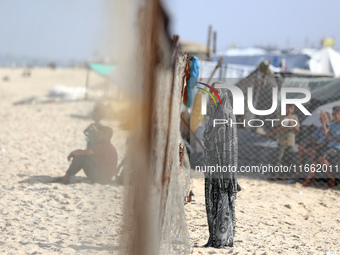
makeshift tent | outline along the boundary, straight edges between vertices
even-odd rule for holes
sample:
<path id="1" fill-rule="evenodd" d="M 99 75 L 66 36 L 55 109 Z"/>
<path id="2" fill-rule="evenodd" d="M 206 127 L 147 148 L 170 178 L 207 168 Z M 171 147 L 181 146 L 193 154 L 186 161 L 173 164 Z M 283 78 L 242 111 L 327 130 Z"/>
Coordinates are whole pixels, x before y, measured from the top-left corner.
<path id="1" fill-rule="evenodd" d="M 311 92 L 311 100 L 307 103 L 303 105 L 311 112 L 321 105 L 329 103 L 336 101 L 340 99 L 340 78 L 308 78 L 290 77 L 284 79 L 281 87 L 294 87 L 305 88 Z M 297 110 L 296 113 L 302 122 L 306 116 Z M 294 98 L 304 97 L 303 94 L 294 94 L 289 97 Z"/>
<path id="2" fill-rule="evenodd" d="M 117 68 L 115 67 L 117 66 L 104 64 L 90 63 L 89 66 L 92 70 L 100 75 L 105 76 L 109 75 Z"/>
<path id="3" fill-rule="evenodd" d="M 340 76 L 340 53 L 329 47 L 326 47 L 317 52 L 316 52 L 311 55 L 311 59 L 309 61 L 309 68 L 312 73 L 329 73 L 334 74 L 335 77 Z"/>
<path id="4" fill-rule="evenodd" d="M 310 126 L 311 125 L 318 127 L 322 126 L 321 122 L 320 121 L 320 112 L 323 111 L 327 112 L 331 114 L 334 106 L 340 106 L 340 100 L 338 100 L 336 101 L 322 105 L 316 108 L 312 113 L 312 115 L 308 116 L 302 123 L 302 125 Z"/>
<path id="5" fill-rule="evenodd" d="M 110 77 L 116 68 L 116 66 L 115 65 L 103 64 L 93 63 L 89 63 L 89 67 L 87 72 L 85 88 L 86 88 L 85 95 L 85 99 L 89 98 L 88 97 L 89 79 L 90 74 L 90 70 L 92 70 L 96 73 L 100 75 L 105 77 L 108 80 L 112 80 L 112 78 Z"/>
<path id="6" fill-rule="evenodd" d="M 198 55 L 203 55 L 207 54 L 207 46 L 204 44 L 197 42 L 186 40 L 181 40 L 179 43 L 181 51 L 191 53 L 189 54 Z"/>
<path id="7" fill-rule="evenodd" d="M 287 71 L 291 71 L 295 68 L 308 69 L 308 63 L 310 56 L 303 54 L 265 54 L 261 55 L 247 55 L 229 56 L 225 57 L 223 63 L 226 64 L 233 64 L 237 65 L 254 66 L 254 70 L 261 62 L 266 61 L 270 62 L 271 65 L 277 68 L 281 68 L 282 59 L 285 63 L 285 67 Z M 217 61 L 221 57 L 216 55 L 212 60 Z"/>
<path id="8" fill-rule="evenodd" d="M 212 78 L 221 80 L 222 79 L 235 79 L 235 81 L 233 81 L 229 80 L 228 82 L 236 83 L 240 78 L 243 78 L 250 74 L 255 68 L 256 70 L 256 66 L 251 66 L 232 64 L 222 64 L 220 68 L 217 71 Z M 201 61 L 200 64 L 200 77 L 203 79 L 208 79 L 212 73 L 216 66 L 217 62 L 207 61 Z"/>
<path id="9" fill-rule="evenodd" d="M 229 48 L 225 53 L 226 56 L 249 56 L 258 55 L 262 55 L 266 54 L 266 50 L 259 48 L 249 47 L 251 48 Z"/>

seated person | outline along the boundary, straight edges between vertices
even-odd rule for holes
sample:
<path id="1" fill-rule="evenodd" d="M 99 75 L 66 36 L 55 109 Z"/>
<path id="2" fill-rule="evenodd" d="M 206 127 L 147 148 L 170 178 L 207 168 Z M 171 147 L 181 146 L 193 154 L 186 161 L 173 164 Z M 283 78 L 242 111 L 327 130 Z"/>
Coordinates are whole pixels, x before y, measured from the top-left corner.
<path id="1" fill-rule="evenodd" d="M 299 164 L 302 165 L 303 163 L 304 156 L 310 154 L 311 156 L 311 160 L 312 164 L 317 164 L 318 157 L 315 157 L 320 154 L 323 147 L 323 144 L 328 135 L 329 134 L 323 134 L 322 131 L 322 126 L 315 131 L 315 132 L 312 137 L 311 137 L 304 143 L 299 144 L 298 150 L 298 154 Z M 330 122 L 330 114 L 327 112 L 320 112 L 320 118 L 321 124 L 324 120 L 327 126 Z M 322 115 L 323 117 L 322 119 L 321 117 Z"/>
<path id="2" fill-rule="evenodd" d="M 88 149 L 99 144 L 96 138 L 97 136 L 99 126 L 100 127 L 104 125 L 100 122 L 105 116 L 105 110 L 103 105 L 96 105 L 94 109 L 92 115 L 92 119 L 94 122 L 95 123 L 91 123 L 84 131 L 84 135 L 86 136 L 87 146 L 86 148 Z"/>
<path id="3" fill-rule="evenodd" d="M 334 165 L 338 165 L 338 158 L 340 154 L 340 106 L 334 106 L 332 114 L 334 122 L 329 123 L 327 127 L 326 121 L 322 120 L 322 130 L 323 134 L 329 134 L 325 141 L 327 145 L 319 158 L 319 162 L 323 165 L 326 165 L 326 169 L 328 177 L 329 177 L 330 187 L 335 187 L 335 180 L 331 173 L 329 169 L 330 164 Z M 309 182 L 311 177 L 309 175 L 303 186 L 307 186 Z M 313 176 L 316 172 L 311 172 L 310 175 Z"/>
<path id="4" fill-rule="evenodd" d="M 56 182 L 66 184 L 70 183 L 70 177 L 76 175 L 82 168 L 90 182 L 104 184 L 109 184 L 116 171 L 117 163 L 117 159 L 118 159 L 116 150 L 110 141 L 112 137 L 113 132 L 111 128 L 106 126 L 102 126 L 98 128 L 97 140 L 99 144 L 89 149 L 83 150 L 76 150 L 70 153 L 67 158 L 69 160 L 73 159 L 71 164 L 66 173 L 65 176 L 58 178 L 52 182 Z"/>

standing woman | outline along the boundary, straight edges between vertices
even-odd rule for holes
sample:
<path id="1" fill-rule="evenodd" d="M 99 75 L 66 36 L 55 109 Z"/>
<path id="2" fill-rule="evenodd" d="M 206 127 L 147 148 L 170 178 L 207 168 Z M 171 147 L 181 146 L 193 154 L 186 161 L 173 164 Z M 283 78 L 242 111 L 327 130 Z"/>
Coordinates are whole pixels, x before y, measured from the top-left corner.
<path id="1" fill-rule="evenodd" d="M 222 248 L 226 246 L 232 247 L 234 243 L 235 229 L 236 220 L 235 215 L 235 205 L 236 193 L 241 190 L 236 177 L 236 172 L 228 171 L 221 171 L 209 172 L 208 169 L 205 175 L 205 198 L 206 208 L 209 230 L 209 240 L 203 247 L 211 247 Z M 232 112 L 232 108 L 228 96 L 228 91 L 225 89 L 216 89 L 222 101 L 222 106 L 215 94 L 214 96 L 218 106 L 215 106 L 214 101 L 209 97 L 208 113 L 209 119 L 207 126 L 203 134 L 205 150 L 205 165 L 207 170 L 209 166 L 214 166 L 216 170 L 218 166 L 228 170 L 232 168 L 237 169 L 238 154 L 237 147 L 237 134 L 235 124 L 231 128 L 230 120 L 235 121 L 235 117 Z M 223 119 L 228 120 L 228 124 L 218 124 L 213 126 L 214 119 Z M 214 82 L 213 87 L 218 84 L 223 84 L 223 82 Z"/>

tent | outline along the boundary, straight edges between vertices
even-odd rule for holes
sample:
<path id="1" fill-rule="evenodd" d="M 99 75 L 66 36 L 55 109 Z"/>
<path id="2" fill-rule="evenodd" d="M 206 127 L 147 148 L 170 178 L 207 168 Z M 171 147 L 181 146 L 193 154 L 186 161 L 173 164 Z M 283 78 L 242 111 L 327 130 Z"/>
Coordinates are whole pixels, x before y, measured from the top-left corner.
<path id="1" fill-rule="evenodd" d="M 269 62 L 272 66 L 277 68 L 281 68 L 282 60 L 284 60 L 287 71 L 291 71 L 296 68 L 304 69 L 308 69 L 308 63 L 310 56 L 303 54 L 265 54 L 261 55 L 233 55 L 225 57 L 223 63 L 229 65 L 231 64 L 236 65 L 240 65 L 251 66 L 255 69 L 261 62 L 265 61 Z M 216 55 L 212 60 L 216 61 L 221 57 Z"/>
<path id="2" fill-rule="evenodd" d="M 232 64 L 222 64 L 220 68 L 217 71 L 212 78 L 217 79 L 235 79 L 233 80 L 229 80 L 228 82 L 236 83 L 238 80 L 247 76 L 256 69 L 256 66 L 251 66 Z M 213 72 L 216 66 L 217 62 L 209 61 L 200 61 L 200 77 L 204 79 L 208 79 Z"/>
<path id="3" fill-rule="evenodd" d="M 331 115 L 332 111 L 332 108 L 335 106 L 340 106 L 340 100 L 338 100 L 336 101 L 322 105 L 316 108 L 309 117 L 306 118 L 302 123 L 302 125 L 310 126 L 311 125 L 318 127 L 322 126 L 321 122 L 320 121 L 320 114 L 319 116 L 320 111 L 324 111 L 330 113 Z"/>
<path id="4" fill-rule="evenodd" d="M 334 75 L 335 77 L 340 76 L 340 53 L 329 47 L 326 47 L 312 54 L 311 53 L 311 58 L 309 61 L 309 68 L 311 72 L 316 73 L 330 73 Z"/>
<path id="5" fill-rule="evenodd" d="M 85 99 L 88 99 L 88 95 L 89 81 L 90 70 L 91 70 L 100 75 L 108 79 L 108 80 L 112 80 L 112 78 L 110 77 L 115 70 L 117 66 L 113 65 L 105 64 L 93 63 L 89 63 L 88 66 L 89 67 L 87 72 L 85 88 L 86 89 L 85 94 Z"/>
<path id="6" fill-rule="evenodd" d="M 196 55 L 203 55 L 207 54 L 207 45 L 198 42 L 186 40 L 180 40 L 179 44 L 181 49 L 183 52 L 187 52 Z"/>
<path id="7" fill-rule="evenodd" d="M 110 75 L 116 68 L 116 66 L 112 65 L 104 64 L 90 63 L 89 66 L 92 70 L 100 75 L 105 76 Z"/>

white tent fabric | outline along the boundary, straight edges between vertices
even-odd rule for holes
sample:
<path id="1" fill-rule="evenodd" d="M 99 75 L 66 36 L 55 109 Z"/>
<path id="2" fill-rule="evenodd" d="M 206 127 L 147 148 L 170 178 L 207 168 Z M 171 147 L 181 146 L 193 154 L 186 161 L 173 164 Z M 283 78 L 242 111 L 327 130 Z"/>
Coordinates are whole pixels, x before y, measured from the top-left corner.
<path id="1" fill-rule="evenodd" d="M 318 127 L 322 126 L 321 122 L 320 121 L 320 111 L 324 111 L 330 113 L 331 115 L 332 111 L 332 108 L 335 106 L 340 106 L 340 100 L 326 104 L 322 105 L 316 108 L 309 117 L 306 118 L 302 123 L 302 125 L 310 126 L 311 125 Z"/>
<path id="2" fill-rule="evenodd" d="M 329 47 L 326 47 L 318 51 L 313 54 L 311 54 L 311 58 L 309 61 L 309 67 L 311 72 L 316 73 L 329 73 L 334 74 L 335 77 L 340 76 L 340 53 Z"/>
<path id="3" fill-rule="evenodd" d="M 251 48 L 246 48 L 242 49 L 238 48 L 232 48 L 228 49 L 225 53 L 226 56 L 246 56 L 261 55 L 265 55 L 266 53 L 266 51 L 262 49 L 258 48 L 250 47 Z"/>

